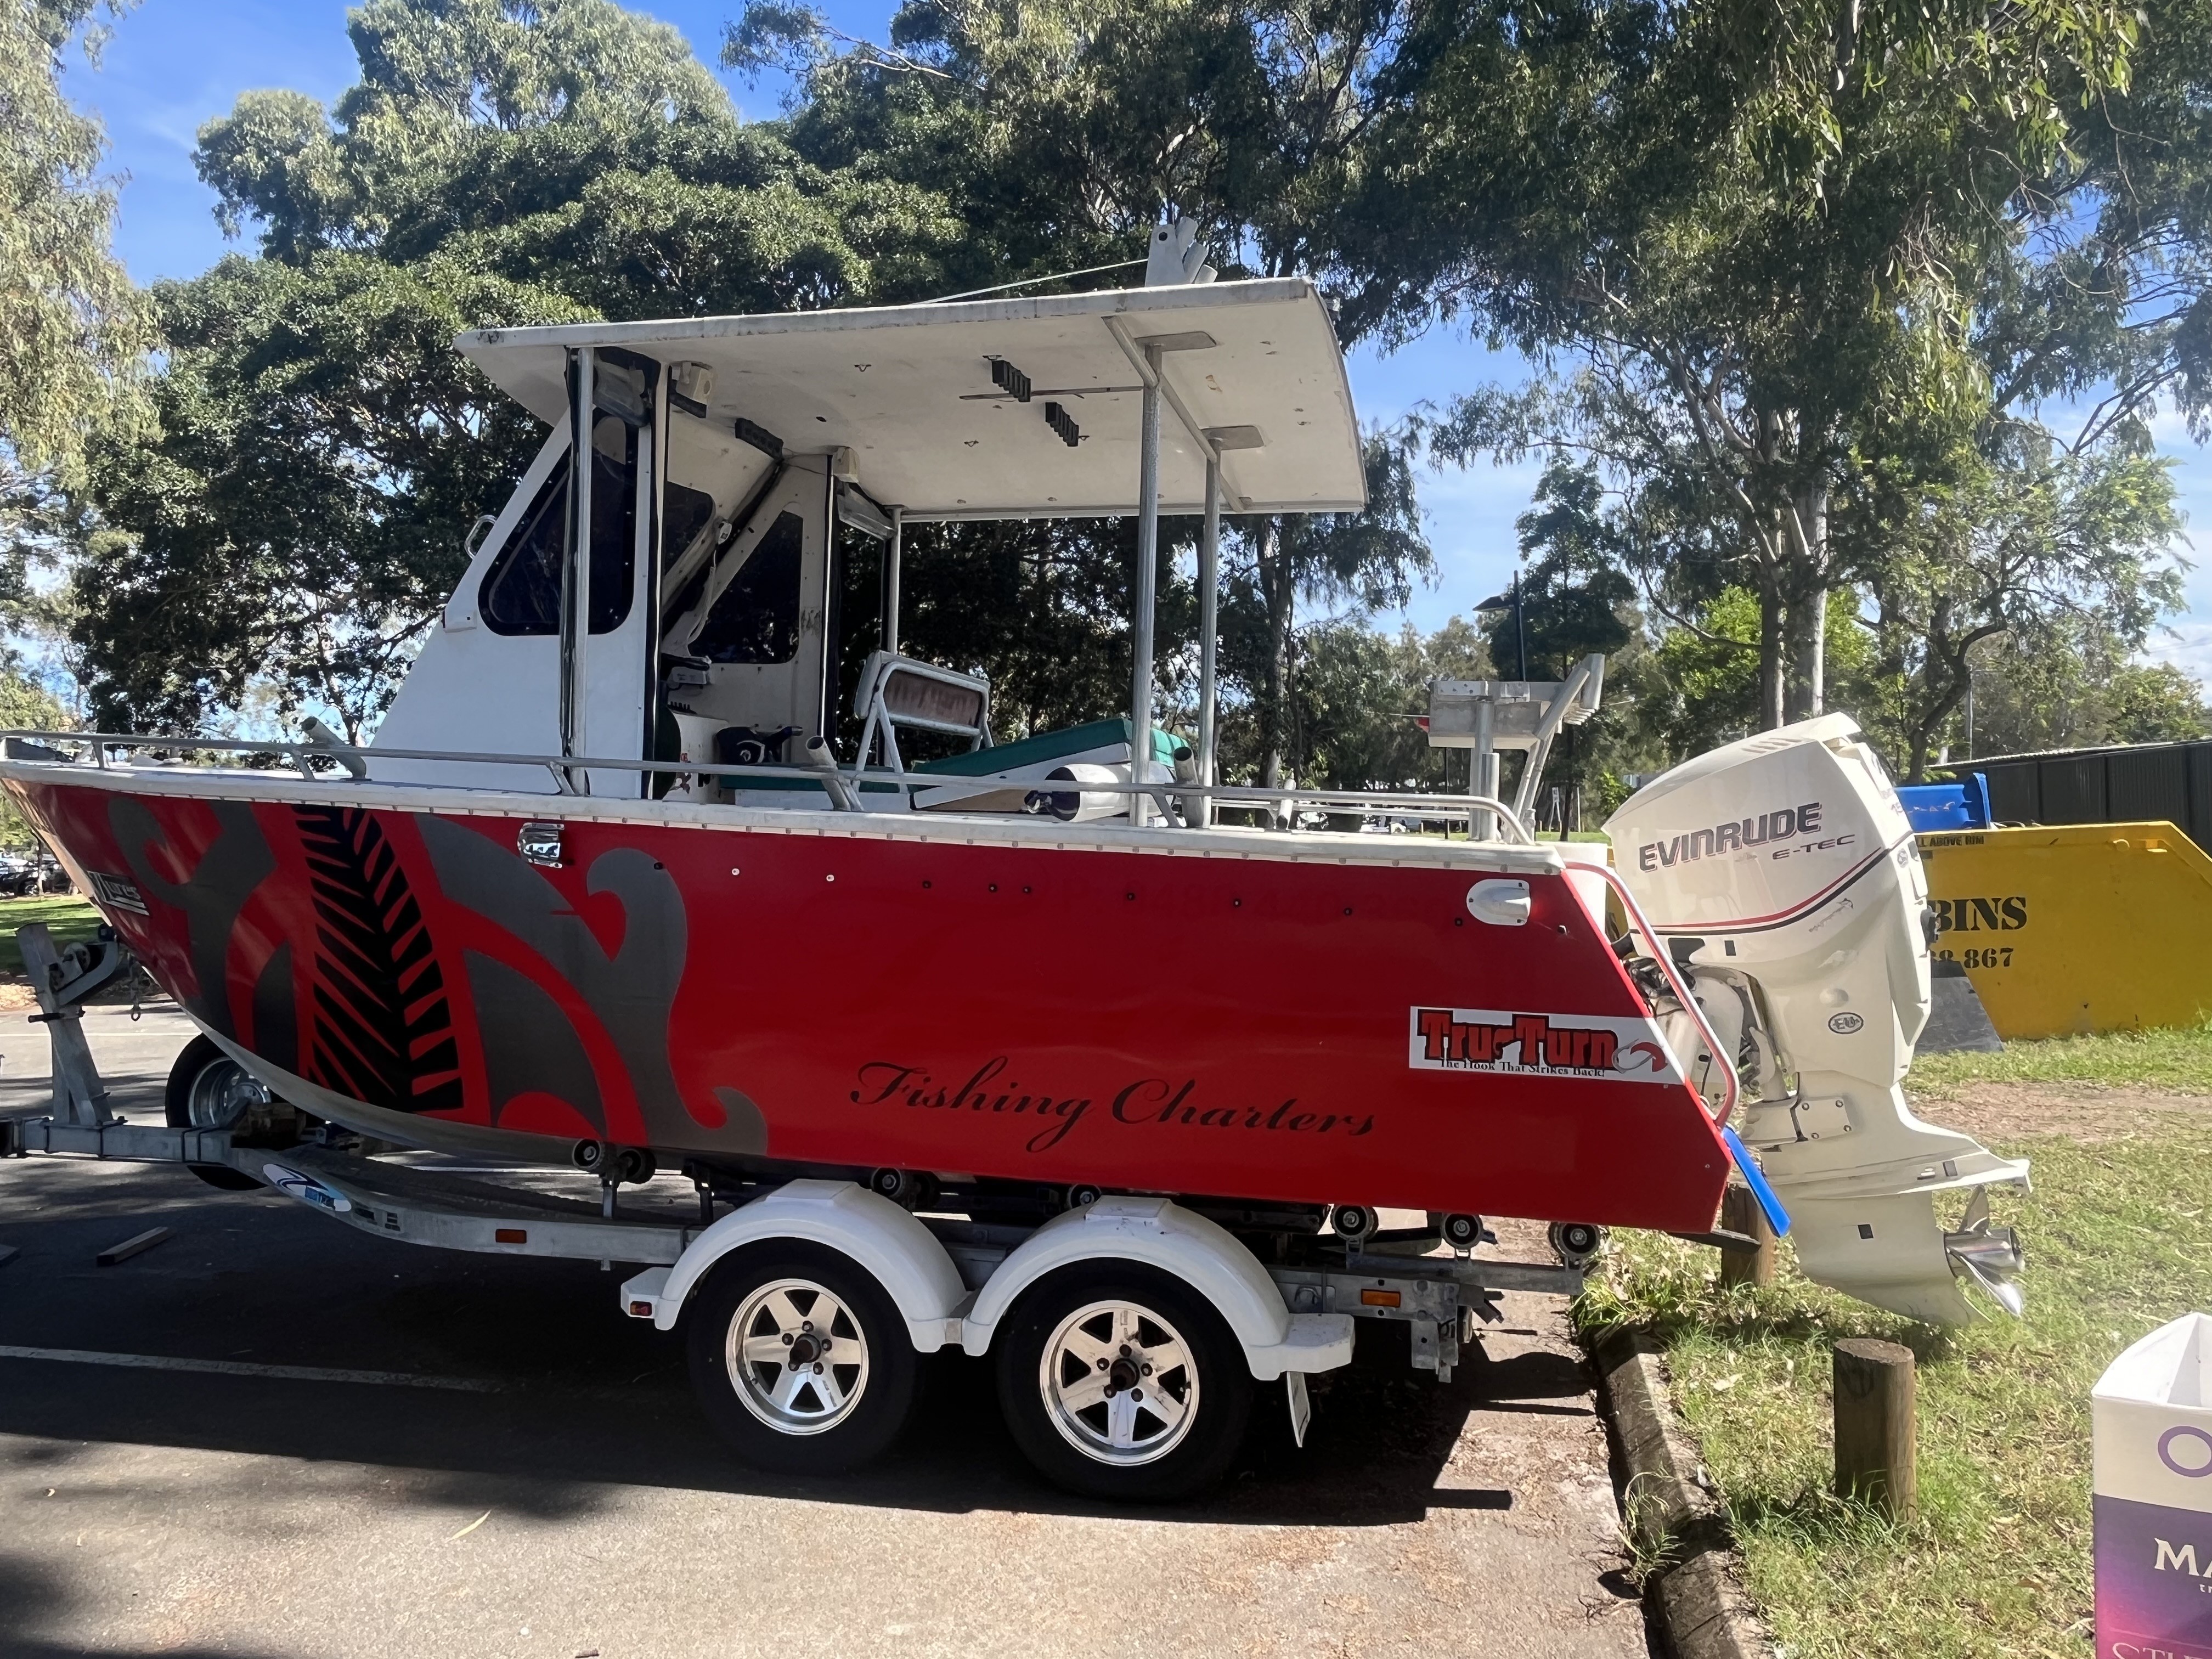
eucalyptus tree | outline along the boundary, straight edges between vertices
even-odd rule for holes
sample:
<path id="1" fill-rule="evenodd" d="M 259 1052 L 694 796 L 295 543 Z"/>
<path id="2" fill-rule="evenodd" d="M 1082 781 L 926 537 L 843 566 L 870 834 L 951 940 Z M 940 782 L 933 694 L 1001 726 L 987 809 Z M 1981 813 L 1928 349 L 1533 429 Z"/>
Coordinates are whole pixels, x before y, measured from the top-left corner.
<path id="1" fill-rule="evenodd" d="M 793 146 L 817 167 L 909 183 L 945 200 L 969 229 L 969 255 L 955 285 L 964 289 L 1141 261 L 1149 232 L 1165 216 L 1187 216 L 1199 223 L 1223 276 L 1334 276 L 1331 224 L 1359 149 L 1381 110 L 1383 81 L 1416 15 L 1415 0 L 1049 0 L 994 7 L 945 0 L 908 0 L 879 44 L 842 34 L 817 8 L 784 0 L 755 0 L 726 32 L 724 63 L 746 71 L 779 64 L 795 77 L 788 126 Z M 1258 705 L 1261 778 L 1279 782 L 1293 748 L 1291 694 L 1300 606 L 1328 615 L 1395 604 L 1433 568 L 1413 501 L 1409 440 L 1403 433 L 1370 442 L 1370 512 L 1313 521 L 1266 516 L 1232 522 L 1228 561 L 1239 570 L 1224 616 L 1227 658 Z M 1238 609 L 1257 606 L 1259 627 L 1243 627 Z"/>
<path id="2" fill-rule="evenodd" d="M 21 489 L 30 474 L 76 462 L 88 435 L 112 413 L 118 392 L 127 387 L 149 340 L 142 301 L 111 249 L 116 198 L 112 183 L 98 173 L 106 144 L 100 120 L 72 106 L 59 82 L 72 42 L 95 59 L 102 33 L 94 24 L 95 0 L 13 0 L 0 10 L 0 465 Z"/>
<path id="3" fill-rule="evenodd" d="M 2021 651 L 2087 653 L 2110 671 L 2145 645 L 2160 617 L 2182 606 L 2182 578 L 2166 554 L 2181 527 L 2166 462 L 2143 450 L 2107 442 L 2077 451 L 2055 442 L 2039 429 L 2014 429 L 2013 453 L 1987 463 L 1946 490 L 1905 503 L 1892 540 L 1893 551 L 1869 583 L 1877 609 L 1876 629 L 1897 688 L 1896 706 L 1884 723 L 1893 726 L 1893 758 L 1912 782 L 1922 781 L 1972 684 L 1977 659 L 1990 656 L 1990 641 L 2009 641 Z"/>
<path id="4" fill-rule="evenodd" d="M 480 514 L 497 508 L 540 434 L 534 423 L 453 353 L 453 336 L 471 326 L 822 307 L 935 279 L 933 248 L 958 243 L 958 226 L 921 191 L 887 181 L 830 174 L 797 157 L 771 129 L 742 125 L 720 87 L 673 29 L 603 0 L 372 0 L 349 16 L 361 77 L 330 109 L 296 92 L 251 92 L 201 131 L 197 159 L 226 229 L 256 246 L 193 281 L 156 287 L 164 370 L 151 388 L 159 429 L 103 445 L 92 491 L 102 523 L 76 570 L 72 642 L 94 709 L 103 720 L 192 726 L 239 703 L 250 681 L 273 684 L 281 709 L 318 703 L 357 731 L 377 716 L 420 635 L 463 568 L 462 538 Z"/>
<path id="5" fill-rule="evenodd" d="M 2048 256 L 2034 233 L 2067 234 L 2043 186 L 2064 171 L 2088 111 L 2123 108 L 2141 38 L 2132 8 L 2024 0 L 1992 28 L 1982 7 L 1899 0 L 1850 4 L 1483 0 L 1434 10 L 1409 34 L 1389 80 L 1390 106 L 1364 140 L 1340 257 L 1361 274 L 1358 321 L 1406 335 L 1437 321 L 1464 323 L 1558 371 L 1518 394 L 1492 390 L 1457 400 L 1440 426 L 1445 455 L 1559 447 L 1599 463 L 1632 494 L 1662 505 L 1724 564 L 1698 580 L 1739 584 L 1756 597 L 1760 720 L 1768 725 L 1821 708 L 1828 592 L 1864 574 L 1853 560 L 1882 551 L 1844 535 L 1877 465 L 1937 485 L 1973 467 L 1992 406 L 1991 362 L 1975 307 L 1982 293 Z"/>

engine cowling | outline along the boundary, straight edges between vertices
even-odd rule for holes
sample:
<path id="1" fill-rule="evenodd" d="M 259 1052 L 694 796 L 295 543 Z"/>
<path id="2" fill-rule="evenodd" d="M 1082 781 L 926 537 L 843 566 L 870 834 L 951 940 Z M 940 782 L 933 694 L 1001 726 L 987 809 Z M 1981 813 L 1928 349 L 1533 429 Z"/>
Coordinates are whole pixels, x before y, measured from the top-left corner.
<path id="1" fill-rule="evenodd" d="M 1663 774 L 1628 799 L 1607 823 L 1622 878 L 1692 986 L 1721 1041 L 1737 1045 L 1747 1085 L 1741 1132 L 1791 1217 L 1799 1262 L 1808 1276 L 1874 1304 L 1931 1322 L 1961 1322 L 1978 1316 L 1960 1285 L 1976 1283 L 2016 1314 L 2019 1249 L 2010 1232 L 1990 1228 L 1984 1188 L 1995 1183 L 2027 1184 L 2028 1164 L 1996 1157 L 1966 1135 L 1917 1119 L 1900 1086 L 1929 1006 L 1927 890 L 1913 835 L 1887 774 L 1848 716 L 1827 715 L 1730 744 Z M 1947 1231 L 1936 1217 L 1938 1200 L 1966 1198 L 1960 1228 Z"/>

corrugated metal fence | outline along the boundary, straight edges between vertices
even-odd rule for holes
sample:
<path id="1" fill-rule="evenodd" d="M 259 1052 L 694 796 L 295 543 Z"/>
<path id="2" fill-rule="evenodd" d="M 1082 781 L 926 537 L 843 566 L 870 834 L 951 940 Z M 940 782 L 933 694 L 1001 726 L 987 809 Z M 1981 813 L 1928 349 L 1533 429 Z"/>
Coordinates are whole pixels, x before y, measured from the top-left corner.
<path id="1" fill-rule="evenodd" d="M 2188 742 L 2051 752 L 1956 763 L 1956 769 L 1983 772 L 1989 778 L 1990 817 L 1996 823 L 2061 824 L 2154 821 L 2171 821 L 2200 847 L 2212 851 L 2212 738 Z"/>

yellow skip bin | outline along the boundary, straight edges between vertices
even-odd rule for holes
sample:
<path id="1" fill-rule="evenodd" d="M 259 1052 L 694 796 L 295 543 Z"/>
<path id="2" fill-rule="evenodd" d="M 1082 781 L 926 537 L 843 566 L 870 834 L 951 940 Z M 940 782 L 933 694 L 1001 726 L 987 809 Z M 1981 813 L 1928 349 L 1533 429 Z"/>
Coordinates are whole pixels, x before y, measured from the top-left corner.
<path id="1" fill-rule="evenodd" d="M 2212 1013 L 2212 860 L 2171 823 L 2134 823 L 1924 833 L 1917 837 L 1941 931 L 1934 953 L 1963 965 L 2001 1037 L 2029 1038 L 2139 1028 L 2194 1026 Z"/>

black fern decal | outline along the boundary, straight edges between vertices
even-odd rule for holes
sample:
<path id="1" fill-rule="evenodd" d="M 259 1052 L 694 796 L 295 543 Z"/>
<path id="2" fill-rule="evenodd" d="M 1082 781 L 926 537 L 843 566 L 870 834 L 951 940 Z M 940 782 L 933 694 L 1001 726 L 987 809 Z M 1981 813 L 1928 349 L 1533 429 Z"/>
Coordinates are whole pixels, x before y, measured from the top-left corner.
<path id="1" fill-rule="evenodd" d="M 463 1102 L 448 999 L 422 915 L 398 862 L 375 819 L 364 810 L 331 806 L 298 806 L 294 808 L 311 870 L 318 927 L 311 1079 L 354 1099 L 392 1109 L 416 1112 L 455 1109 Z"/>

